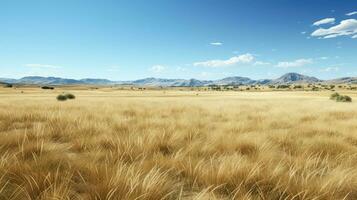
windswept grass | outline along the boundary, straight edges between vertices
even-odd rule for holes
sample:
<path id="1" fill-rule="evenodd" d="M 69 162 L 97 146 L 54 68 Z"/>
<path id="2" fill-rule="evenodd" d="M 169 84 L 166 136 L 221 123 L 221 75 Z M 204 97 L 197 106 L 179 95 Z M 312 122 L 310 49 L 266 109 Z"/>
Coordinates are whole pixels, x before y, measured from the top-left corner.
<path id="1" fill-rule="evenodd" d="M 355 103 L 341 104 L 329 100 L 329 94 L 269 92 L 265 93 L 226 93 L 203 92 L 198 95 L 194 92 L 166 92 L 148 91 L 144 92 L 92 91 L 73 91 L 79 99 L 62 103 L 56 100 L 56 92 L 45 92 L 38 90 L 22 94 L 0 93 L 0 199 L 99 199 L 146 199 L 151 200 L 168 199 L 195 200 L 218 199 L 287 199 L 314 200 L 357 199 L 357 112 Z"/>

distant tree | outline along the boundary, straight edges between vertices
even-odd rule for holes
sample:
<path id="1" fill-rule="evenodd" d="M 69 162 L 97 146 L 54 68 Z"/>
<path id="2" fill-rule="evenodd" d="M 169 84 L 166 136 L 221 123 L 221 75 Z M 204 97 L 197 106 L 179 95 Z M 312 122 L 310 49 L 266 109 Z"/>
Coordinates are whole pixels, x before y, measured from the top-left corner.
<path id="1" fill-rule="evenodd" d="M 46 89 L 53 90 L 54 88 L 55 87 L 46 86 L 42 86 L 41 89 Z"/>
<path id="2" fill-rule="evenodd" d="M 277 88 L 280 89 L 286 89 L 291 87 L 288 85 L 278 85 Z"/>

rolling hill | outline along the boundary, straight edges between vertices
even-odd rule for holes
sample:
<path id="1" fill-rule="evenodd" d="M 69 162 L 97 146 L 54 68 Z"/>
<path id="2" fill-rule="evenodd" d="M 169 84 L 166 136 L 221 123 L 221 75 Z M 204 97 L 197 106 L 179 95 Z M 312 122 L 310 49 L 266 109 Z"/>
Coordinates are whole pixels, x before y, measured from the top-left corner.
<path id="1" fill-rule="evenodd" d="M 154 77 L 130 81 L 113 81 L 106 79 L 96 79 L 90 78 L 75 80 L 77 79 L 71 79 L 54 77 L 29 76 L 17 79 L 0 78 L 0 82 L 6 83 L 17 84 L 49 85 L 125 85 L 148 86 L 176 87 L 194 87 L 198 86 L 219 85 L 253 85 L 258 84 L 265 85 L 274 84 L 272 85 L 285 84 L 292 84 L 315 83 L 343 84 L 357 84 L 357 77 L 348 77 L 330 80 L 321 80 L 315 77 L 308 76 L 296 73 L 288 73 L 276 79 L 267 79 L 255 80 L 245 77 L 234 76 L 221 79 L 217 80 L 209 80 L 187 79 L 175 79 L 153 78 Z"/>

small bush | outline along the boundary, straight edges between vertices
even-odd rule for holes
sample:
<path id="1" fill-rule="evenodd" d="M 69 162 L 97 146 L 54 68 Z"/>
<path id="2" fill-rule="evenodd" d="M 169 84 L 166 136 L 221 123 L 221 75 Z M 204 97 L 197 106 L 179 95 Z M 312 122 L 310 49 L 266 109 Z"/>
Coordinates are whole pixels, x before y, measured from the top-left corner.
<path id="1" fill-rule="evenodd" d="M 336 92 L 336 93 L 331 94 L 330 99 L 332 100 L 336 100 L 338 96 L 339 98 L 340 94 Z"/>
<path id="2" fill-rule="evenodd" d="M 62 94 L 61 94 L 57 96 L 57 100 L 60 101 L 66 101 L 68 99 L 66 95 Z"/>
<path id="3" fill-rule="evenodd" d="M 66 99 L 71 99 L 72 100 L 76 98 L 75 95 L 71 94 L 72 93 L 68 93 L 64 95 L 68 98 Z"/>
<path id="4" fill-rule="evenodd" d="M 12 88 L 14 86 L 11 84 L 5 84 L 5 86 L 3 87 L 8 88 Z"/>
<path id="5" fill-rule="evenodd" d="M 319 91 L 319 88 L 315 86 L 313 86 L 312 91 Z"/>
<path id="6" fill-rule="evenodd" d="M 352 102 L 352 98 L 348 96 L 338 96 L 336 99 L 337 102 Z"/>
<path id="7" fill-rule="evenodd" d="M 48 89 L 53 90 L 55 88 L 53 87 L 48 86 L 44 86 L 40 88 L 44 89 Z"/>
<path id="8" fill-rule="evenodd" d="M 331 100 L 335 100 L 337 102 L 352 102 L 352 98 L 349 96 L 345 95 L 341 95 L 338 93 L 333 93 L 330 97 Z"/>
<path id="9" fill-rule="evenodd" d="M 288 85 L 279 85 L 278 84 L 277 89 L 287 89 L 291 87 Z"/>

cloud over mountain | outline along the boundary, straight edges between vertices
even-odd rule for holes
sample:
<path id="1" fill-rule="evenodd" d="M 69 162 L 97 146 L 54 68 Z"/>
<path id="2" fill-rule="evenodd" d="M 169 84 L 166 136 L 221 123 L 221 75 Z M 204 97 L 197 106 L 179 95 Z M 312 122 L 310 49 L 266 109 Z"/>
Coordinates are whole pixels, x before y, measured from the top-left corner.
<path id="1" fill-rule="evenodd" d="M 251 63 L 254 61 L 254 57 L 252 54 L 246 53 L 248 54 L 244 54 L 237 56 L 232 57 L 226 60 L 211 60 L 199 62 L 196 62 L 192 65 L 196 66 L 213 67 L 225 67 L 234 65 L 239 64 L 246 64 Z"/>
<path id="2" fill-rule="evenodd" d="M 313 60 L 311 59 L 298 59 L 293 61 L 289 61 L 279 62 L 277 65 L 277 67 L 285 68 L 296 67 L 301 67 L 305 65 L 313 63 Z"/>

